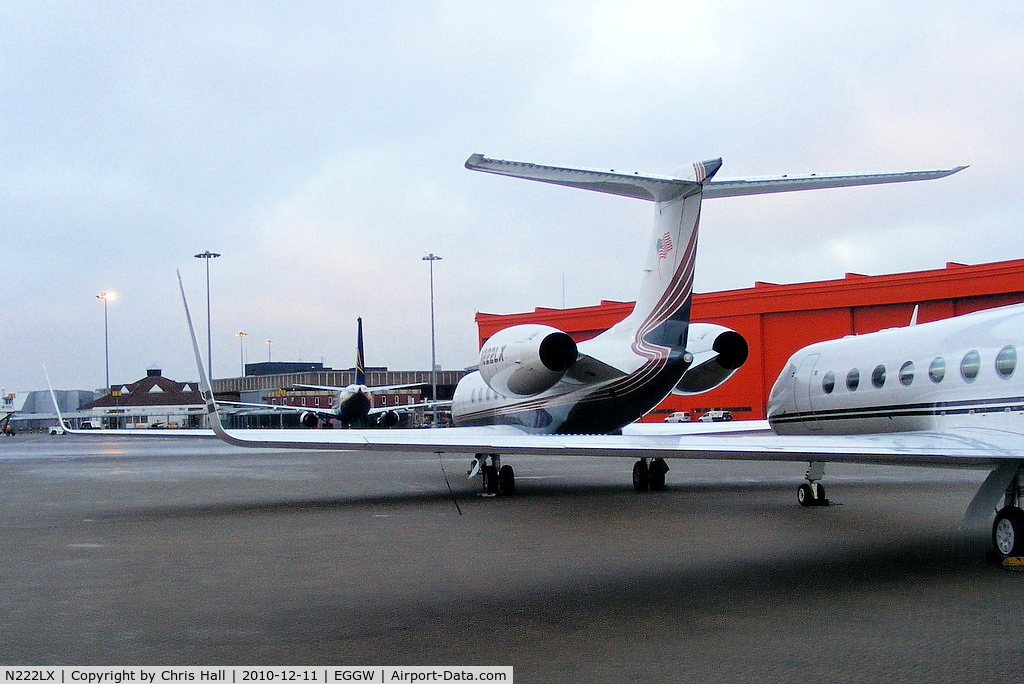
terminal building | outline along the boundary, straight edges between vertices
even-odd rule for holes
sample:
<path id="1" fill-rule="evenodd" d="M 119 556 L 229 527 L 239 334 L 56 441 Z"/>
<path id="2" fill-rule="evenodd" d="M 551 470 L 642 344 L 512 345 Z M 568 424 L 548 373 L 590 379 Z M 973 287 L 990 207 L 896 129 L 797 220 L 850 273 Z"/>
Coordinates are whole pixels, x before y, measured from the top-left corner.
<path id="1" fill-rule="evenodd" d="M 875 276 L 848 273 L 841 279 L 793 284 L 757 283 L 751 288 L 693 295 L 692 320 L 720 324 L 742 334 L 751 350 L 747 361 L 724 385 L 702 395 L 669 397 L 646 417 L 646 421 L 660 421 L 673 412 L 688 412 L 692 420 L 712 410 L 730 411 L 735 419 L 764 419 L 767 398 L 773 384 L 792 352 L 814 342 L 908 325 L 917 306 L 919 323 L 1024 301 L 1024 263 L 1024 259 L 975 265 L 948 263 L 941 269 Z M 196 381 L 176 382 L 163 378 L 160 369 L 150 369 L 141 381 L 116 386 L 89 403 L 69 405 L 89 392 L 60 393 L 61 409 L 69 413 L 75 427 L 87 422 L 96 427 L 200 427 L 205 417 Z M 345 386 L 355 382 L 355 369 L 335 370 L 313 363 L 270 362 L 246 365 L 246 376 L 213 380 L 214 395 L 223 400 L 320 408 L 329 406 L 332 398 L 330 391 L 303 389 L 298 385 Z M 480 346 L 499 330 L 517 324 L 540 323 L 563 330 L 579 342 L 594 337 L 629 315 L 633 302 L 604 301 L 595 306 L 566 309 L 537 308 L 530 312 L 507 314 L 476 314 Z M 391 371 L 379 368 L 367 370 L 367 385 L 374 386 L 419 383 L 423 386 L 373 396 L 378 406 L 398 407 L 430 398 L 431 371 Z M 38 428 L 57 423 L 47 392 L 32 392 L 11 421 L 17 429 Z M 295 416 L 277 411 L 238 411 L 229 419 L 233 427 L 294 426 Z M 468 371 L 436 371 L 437 399 L 451 399 L 456 384 Z"/>

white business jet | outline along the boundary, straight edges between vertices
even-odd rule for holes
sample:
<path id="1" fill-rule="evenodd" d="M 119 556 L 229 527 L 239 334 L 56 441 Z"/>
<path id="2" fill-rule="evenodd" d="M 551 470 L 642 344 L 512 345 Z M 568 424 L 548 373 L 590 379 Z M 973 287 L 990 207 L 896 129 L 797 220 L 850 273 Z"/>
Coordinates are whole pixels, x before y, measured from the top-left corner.
<path id="1" fill-rule="evenodd" d="M 941 178 L 966 168 L 867 175 L 805 176 L 713 182 L 721 160 L 695 164 L 693 179 L 681 179 L 552 167 L 493 160 L 474 154 L 465 164 L 471 169 L 654 201 L 656 217 L 636 305 L 631 315 L 602 335 L 577 345 L 564 332 L 538 325 L 514 326 L 491 337 L 481 351 L 480 370 L 465 377 L 456 390 L 452 411 L 456 428 L 440 430 L 373 431 L 225 430 L 219 420 L 194 334 L 193 345 L 213 428 L 221 439 L 239 446 L 475 454 L 470 476 L 482 473 L 486 491 L 511 494 L 516 484 L 511 466 L 499 463 L 502 454 L 541 454 L 634 457 L 633 486 L 639 490 L 664 486 L 665 457 L 803 461 L 812 464 L 800 495 L 802 503 L 825 503 L 821 481 L 825 461 L 982 467 L 994 470 L 970 508 L 976 513 L 1019 479 L 1020 459 L 1008 446 L 933 430 L 856 436 L 775 434 L 723 435 L 642 434 L 629 425 L 673 392 L 695 394 L 725 382 L 746 359 L 746 343 L 738 333 L 721 327 L 688 321 L 701 199 Z M 794 375 L 784 374 L 773 394 L 771 414 L 780 431 L 808 430 L 828 420 L 807 420 L 808 410 L 820 397 L 804 392 Z M 1018 514 L 1005 514 L 1000 529 L 1022 538 Z M 900 361 L 887 381 L 903 387 L 909 371 Z M 823 362 L 806 369 L 801 361 L 796 367 L 805 375 L 828 372 Z M 916 368 L 931 365 L 915 357 Z M 930 381 L 914 376 L 918 387 Z M 883 383 L 879 393 L 896 389 Z M 718 432 L 727 424 L 708 424 Z M 937 324 L 916 326 L 916 333 Z M 874 366 L 894 363 L 881 358 Z M 726 429 L 742 428 L 738 421 Z"/>
<path id="2" fill-rule="evenodd" d="M 820 484 L 825 461 L 988 468 L 991 472 L 969 506 L 966 521 L 987 520 L 1002 498 L 992 529 L 993 544 L 1001 557 L 1024 556 L 1024 512 L 1021 508 L 1021 488 L 1024 483 L 1024 371 L 1018 372 L 1018 349 L 1024 349 L 1024 305 L 1011 305 L 933 322 L 808 345 L 791 356 L 769 395 L 768 420 L 777 437 L 763 441 L 764 447 L 794 457 L 793 449 L 806 449 L 809 462 L 808 481 L 799 487 L 798 500 L 808 506 L 827 502 Z"/>

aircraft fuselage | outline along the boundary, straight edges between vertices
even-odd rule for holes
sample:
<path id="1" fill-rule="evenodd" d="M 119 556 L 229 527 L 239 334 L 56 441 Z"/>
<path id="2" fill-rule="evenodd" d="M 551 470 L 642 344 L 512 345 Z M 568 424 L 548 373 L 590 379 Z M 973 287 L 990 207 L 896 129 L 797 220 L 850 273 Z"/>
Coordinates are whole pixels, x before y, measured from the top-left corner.
<path id="1" fill-rule="evenodd" d="M 933 322 L 843 338 L 807 346 L 792 356 L 771 391 L 767 419 L 778 434 L 858 434 L 930 430 L 969 426 L 1019 430 L 1024 416 L 1024 372 L 1017 372 L 1018 350 L 1024 349 L 1024 305 L 1012 305 Z"/>

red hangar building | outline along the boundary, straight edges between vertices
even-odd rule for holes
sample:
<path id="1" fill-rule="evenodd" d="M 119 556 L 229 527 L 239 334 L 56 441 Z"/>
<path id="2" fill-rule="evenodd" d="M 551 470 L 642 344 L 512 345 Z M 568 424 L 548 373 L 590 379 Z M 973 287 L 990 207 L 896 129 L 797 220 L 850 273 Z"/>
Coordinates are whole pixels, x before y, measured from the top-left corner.
<path id="1" fill-rule="evenodd" d="M 943 269 L 874 276 L 849 273 L 842 279 L 782 285 L 758 282 L 751 288 L 693 295 L 691 314 L 692 321 L 715 323 L 739 332 L 747 341 L 750 351 L 748 360 L 729 380 L 707 393 L 691 396 L 670 396 L 642 420 L 646 422 L 658 422 L 674 411 L 688 411 L 693 420 L 713 409 L 730 410 L 735 419 L 765 419 L 767 397 L 784 364 L 794 352 L 810 343 L 908 325 L 915 306 L 919 306 L 918 322 L 924 323 L 993 307 L 1024 302 L 1024 259 L 973 265 L 947 263 Z M 634 302 L 603 301 L 596 306 L 567 309 L 536 308 L 533 312 L 510 314 L 476 313 L 480 346 L 497 331 L 516 324 L 539 323 L 563 330 L 578 342 L 590 339 L 626 317 L 633 308 Z"/>

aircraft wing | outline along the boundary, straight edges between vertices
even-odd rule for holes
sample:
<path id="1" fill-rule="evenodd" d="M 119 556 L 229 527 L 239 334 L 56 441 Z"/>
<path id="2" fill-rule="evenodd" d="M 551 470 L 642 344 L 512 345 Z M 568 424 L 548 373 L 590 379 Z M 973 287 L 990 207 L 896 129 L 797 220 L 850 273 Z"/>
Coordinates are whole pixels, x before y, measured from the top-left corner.
<path id="1" fill-rule="evenodd" d="M 847 436 L 790 436 L 758 431 L 710 434 L 534 435 L 509 426 L 397 430 L 344 430 L 340 431 L 284 430 L 224 430 L 214 416 L 212 423 L 218 437 L 235 446 L 301 449 L 360 450 L 454 454 L 523 454 L 559 456 L 688 459 L 846 463 L 905 466 L 975 468 L 991 471 L 971 502 L 964 517 L 964 524 L 974 525 L 987 520 L 1021 465 L 1024 435 L 1003 430 L 976 428 L 963 428 L 940 432 L 916 432 Z"/>
<path id="2" fill-rule="evenodd" d="M 157 438 L 199 437 L 208 438 L 213 438 L 217 436 L 214 430 L 203 428 L 119 428 L 109 429 L 103 428 L 91 429 L 71 428 L 68 423 L 62 422 L 63 429 L 69 434 L 93 437 L 111 436 Z"/>
<path id="3" fill-rule="evenodd" d="M 338 416 L 328 409 L 296 405 L 285 405 L 218 400 L 217 404 L 244 409 L 259 410 L 263 409 L 280 411 L 301 412 L 317 414 L 326 418 L 334 419 Z M 399 412 L 411 409 L 436 407 L 441 408 L 451 406 L 451 400 L 440 400 L 435 402 L 429 401 L 388 407 L 384 406 L 371 408 L 368 413 L 371 415 L 391 411 Z"/>
<path id="4" fill-rule="evenodd" d="M 372 393 L 375 392 L 388 391 L 418 387 L 423 387 L 430 383 L 420 382 L 418 383 L 410 383 L 382 386 L 367 386 L 366 390 Z M 296 388 L 321 390 L 337 392 L 347 390 L 348 387 L 331 386 L 296 384 Z"/>
<path id="5" fill-rule="evenodd" d="M 258 410 L 262 409 L 286 411 L 315 411 L 316 409 L 299 406 L 270 404 L 251 402 L 240 402 L 221 400 L 217 404 L 232 407 L 237 407 L 241 409 L 251 409 Z"/>
<path id="6" fill-rule="evenodd" d="M 770 435 L 774 434 L 767 420 L 733 420 L 731 421 L 709 422 L 690 421 L 673 423 L 635 423 L 625 426 L 621 431 L 622 435 L 631 436 L 674 435 L 693 435 L 750 434 Z"/>
<path id="7" fill-rule="evenodd" d="M 371 408 L 368 413 L 372 415 L 387 412 L 395 412 L 400 413 L 411 409 L 428 408 L 448 408 L 452 405 L 452 400 L 440 400 L 436 401 L 427 401 L 418 403 L 393 406 L 384 406 Z"/>
<path id="8" fill-rule="evenodd" d="M 383 430 L 362 429 L 319 431 L 294 429 L 274 430 L 226 430 L 214 419 L 214 430 L 222 440 L 238 446 L 351 451 L 392 451 L 414 453 L 488 453 L 575 456 L 672 458 L 765 461 L 824 462 L 979 468 L 991 468 L 1004 463 L 1021 461 L 1024 435 L 998 430 L 967 428 L 946 432 L 919 432 L 848 436 L 786 436 L 754 431 L 727 433 L 721 424 L 707 424 L 716 434 L 658 434 L 574 435 L 529 434 L 511 426 L 489 426 L 433 429 Z"/>

